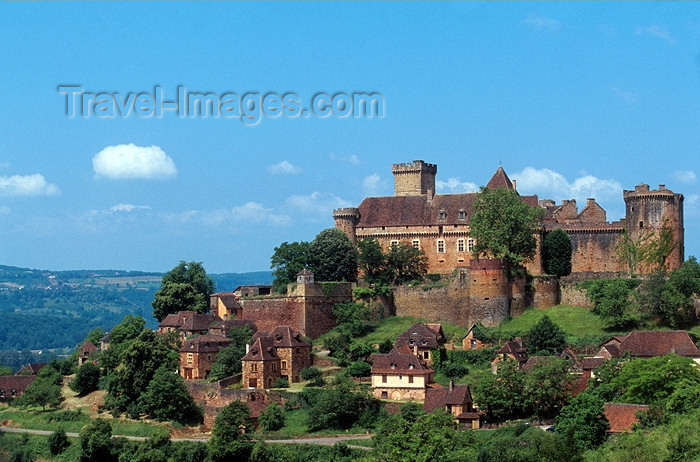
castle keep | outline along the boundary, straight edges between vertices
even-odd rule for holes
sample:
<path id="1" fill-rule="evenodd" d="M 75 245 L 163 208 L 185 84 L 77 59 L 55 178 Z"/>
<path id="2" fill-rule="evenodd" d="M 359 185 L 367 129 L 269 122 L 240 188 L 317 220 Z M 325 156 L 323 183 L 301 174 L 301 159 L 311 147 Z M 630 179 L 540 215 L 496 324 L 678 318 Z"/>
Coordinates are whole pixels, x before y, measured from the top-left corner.
<path id="1" fill-rule="evenodd" d="M 393 244 L 403 241 L 423 250 L 428 258 L 430 273 L 450 274 L 457 268 L 469 268 L 475 242 L 469 233 L 469 224 L 473 211 L 473 204 L 477 193 L 451 194 L 435 194 L 436 165 L 417 160 L 410 163 L 393 165 L 394 196 L 366 197 L 357 208 L 336 209 L 333 213 L 336 227 L 343 230 L 354 243 L 359 239 L 376 238 L 385 251 Z M 616 249 L 623 239 L 625 232 L 630 240 L 637 242 L 650 236 L 655 237 L 664 226 L 671 228 L 675 245 L 666 262 L 669 269 L 678 268 L 684 259 L 683 195 L 671 191 L 660 185 L 658 190 L 651 190 L 647 184 L 639 184 L 634 190 L 622 191 L 626 207 L 626 216 L 618 221 L 608 222 L 605 210 L 592 198 L 587 199 L 586 205 L 579 211 L 575 200 L 565 200 L 557 206 L 553 200 L 539 200 L 537 195 L 521 196 L 522 200 L 532 206 L 542 207 L 546 212 L 538 238 L 538 250 L 547 233 L 560 227 L 569 234 L 573 245 L 572 272 L 580 274 L 623 273 L 628 271 L 628 265 L 619 258 Z M 502 187 L 517 191 L 515 182 L 511 181 L 500 166 L 485 187 L 492 188 Z M 540 253 L 526 266 L 531 274 L 538 275 L 543 273 Z"/>

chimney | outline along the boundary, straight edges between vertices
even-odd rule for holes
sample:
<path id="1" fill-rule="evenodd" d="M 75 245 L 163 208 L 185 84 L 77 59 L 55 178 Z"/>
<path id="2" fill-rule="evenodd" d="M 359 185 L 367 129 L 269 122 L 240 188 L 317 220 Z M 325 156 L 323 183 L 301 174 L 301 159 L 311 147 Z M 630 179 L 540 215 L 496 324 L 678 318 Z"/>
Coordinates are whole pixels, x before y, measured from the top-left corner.
<path id="1" fill-rule="evenodd" d="M 449 390 L 452 391 L 453 391 L 454 387 L 454 380 L 452 379 L 450 379 L 449 386 Z"/>
<path id="2" fill-rule="evenodd" d="M 514 179 L 512 180 L 513 190 L 517 192 L 516 184 L 517 180 Z"/>
<path id="3" fill-rule="evenodd" d="M 418 349 L 416 344 L 414 344 L 413 349 L 413 351 L 414 355 L 418 356 Z"/>

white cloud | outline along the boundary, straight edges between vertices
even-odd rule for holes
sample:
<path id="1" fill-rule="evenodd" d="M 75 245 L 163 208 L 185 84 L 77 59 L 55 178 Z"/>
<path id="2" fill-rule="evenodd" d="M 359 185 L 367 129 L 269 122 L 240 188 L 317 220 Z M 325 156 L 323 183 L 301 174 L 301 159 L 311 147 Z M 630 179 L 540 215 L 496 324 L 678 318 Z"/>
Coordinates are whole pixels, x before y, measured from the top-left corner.
<path id="1" fill-rule="evenodd" d="M 158 146 L 141 147 L 130 143 L 126 145 L 107 146 L 92 158 L 93 167 L 96 177 L 105 177 L 111 179 L 162 179 L 171 178 L 177 176 L 177 171 L 174 161 Z"/>
<path id="2" fill-rule="evenodd" d="M 521 172 L 515 173 L 509 176 L 516 180 L 518 192 L 522 194 L 537 194 L 540 199 L 552 199 L 559 202 L 563 199 L 576 199 L 579 204 L 585 204 L 585 199 L 590 197 L 595 198 L 599 201 L 612 200 L 619 200 L 622 193 L 622 187 L 619 182 L 608 179 L 601 179 L 591 175 L 587 175 L 577 178 L 573 182 L 569 182 L 562 174 L 548 169 L 536 169 L 532 167 L 527 167 Z"/>
<path id="3" fill-rule="evenodd" d="M 640 26 L 636 28 L 636 35 L 646 35 L 657 38 L 663 40 L 672 45 L 675 44 L 675 38 L 669 33 L 667 29 L 656 24 L 652 24 L 652 25 L 645 27 Z"/>
<path id="4" fill-rule="evenodd" d="M 556 20 L 542 16 L 531 15 L 523 21 L 530 25 L 536 28 L 536 29 L 553 31 L 557 30 L 561 27 L 560 23 Z"/>
<path id="5" fill-rule="evenodd" d="M 673 177 L 678 181 L 687 184 L 694 184 L 697 180 L 696 174 L 692 171 L 685 171 L 677 170 L 673 173 Z"/>
<path id="6" fill-rule="evenodd" d="M 346 163 L 352 165 L 359 165 L 360 161 L 358 157 L 356 155 L 352 155 L 345 157 L 337 156 L 331 152 L 330 157 L 333 160 L 337 160 L 343 163 Z"/>
<path id="7" fill-rule="evenodd" d="M 43 175 L 39 174 L 34 174 L 30 175 L 24 175 L 0 176 L 0 196 L 29 196 L 54 195 L 59 193 L 59 188 L 55 185 L 47 182 Z"/>
<path id="8" fill-rule="evenodd" d="M 280 226 L 288 224 L 292 221 L 289 216 L 282 214 L 274 213 L 273 209 L 264 207 L 263 205 L 255 202 L 249 202 L 241 206 L 236 206 L 229 209 L 225 208 L 214 210 L 188 210 L 181 212 L 160 214 L 161 219 L 167 222 L 180 225 L 185 225 L 193 223 L 213 227 L 238 225 L 252 223 L 265 223 Z"/>
<path id="9" fill-rule="evenodd" d="M 288 209 L 291 208 L 294 212 L 298 212 L 307 215 L 311 215 L 320 218 L 331 218 L 333 209 L 351 207 L 351 203 L 339 197 L 329 193 L 322 193 L 317 191 L 307 195 L 293 195 L 287 198 L 286 202 Z"/>
<path id="10" fill-rule="evenodd" d="M 479 190 L 479 187 L 475 183 L 467 182 L 461 182 L 458 178 L 450 178 L 446 181 L 436 180 L 436 190 L 447 193 L 462 193 L 475 192 Z"/>
<path id="11" fill-rule="evenodd" d="M 295 166 L 286 160 L 285 160 L 276 164 L 269 166 L 267 170 L 273 174 L 298 174 L 303 170 L 299 167 Z"/>
<path id="12" fill-rule="evenodd" d="M 151 207 L 144 205 L 137 205 L 120 203 L 111 207 L 108 211 L 115 212 L 131 212 L 135 210 L 150 210 Z"/>
<path id="13" fill-rule="evenodd" d="M 363 180 L 362 187 L 363 191 L 366 196 L 377 196 L 389 189 L 389 185 L 387 181 L 381 179 L 380 175 L 375 173 L 364 178 Z"/>

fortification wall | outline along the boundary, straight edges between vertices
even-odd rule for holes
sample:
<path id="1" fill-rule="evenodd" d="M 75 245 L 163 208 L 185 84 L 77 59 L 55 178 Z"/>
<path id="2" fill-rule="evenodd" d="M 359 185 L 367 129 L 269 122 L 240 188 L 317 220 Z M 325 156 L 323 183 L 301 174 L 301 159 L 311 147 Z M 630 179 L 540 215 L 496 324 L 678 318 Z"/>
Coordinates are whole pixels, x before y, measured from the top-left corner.
<path id="1" fill-rule="evenodd" d="M 203 406 L 204 412 L 204 422 L 201 430 L 208 431 L 212 429 L 216 417 L 222 408 L 234 401 L 239 401 L 248 405 L 251 410 L 251 417 L 256 418 L 260 415 L 267 406 L 273 402 L 281 403 L 281 398 L 277 395 L 269 394 L 263 390 L 231 389 L 222 389 L 215 383 L 207 383 L 186 381 L 185 384 L 189 393 L 197 403 Z"/>
<path id="2" fill-rule="evenodd" d="M 534 290 L 531 305 L 540 308 L 548 308 L 559 304 L 560 297 L 559 288 L 559 283 L 556 277 L 538 277 L 533 278 L 532 285 Z"/>
<path id="3" fill-rule="evenodd" d="M 603 231 L 597 230 L 566 230 L 570 237 L 573 249 L 572 260 L 572 273 L 607 272 L 616 272 L 625 271 L 624 265 L 616 256 L 616 249 L 622 238 L 622 228 Z"/>
<path id="4" fill-rule="evenodd" d="M 462 285 L 454 281 L 445 286 L 425 289 L 421 286 L 402 286 L 394 289 L 394 303 L 397 316 L 409 316 L 423 319 L 429 322 L 447 322 L 462 326 L 468 325 L 470 315 L 469 298 L 469 289 L 467 285 Z"/>
<path id="5" fill-rule="evenodd" d="M 246 299 L 241 299 L 240 303 L 243 308 L 241 319 L 254 322 L 259 330 L 269 331 L 273 330 L 278 326 L 287 325 L 294 330 L 298 331 L 303 335 L 307 335 L 306 330 L 306 318 L 304 314 L 304 301 L 302 297 L 281 297 L 266 297 Z"/>
<path id="6" fill-rule="evenodd" d="M 581 288 L 573 281 L 569 281 L 561 280 L 560 283 L 561 304 L 566 305 L 578 306 L 592 308 L 593 304 L 588 297 L 585 289 Z"/>

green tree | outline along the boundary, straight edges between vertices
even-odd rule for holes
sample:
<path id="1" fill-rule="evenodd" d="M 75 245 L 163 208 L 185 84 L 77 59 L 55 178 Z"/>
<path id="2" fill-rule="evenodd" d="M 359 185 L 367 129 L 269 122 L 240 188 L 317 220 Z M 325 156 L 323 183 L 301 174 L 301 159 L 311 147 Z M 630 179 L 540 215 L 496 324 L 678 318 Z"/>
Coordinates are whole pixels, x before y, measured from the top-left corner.
<path id="1" fill-rule="evenodd" d="M 416 248 L 412 245 L 405 242 L 401 242 L 391 246 L 387 255 L 387 266 L 393 279 L 391 282 L 395 285 L 406 283 L 416 280 L 422 280 L 428 271 L 428 260 L 423 250 Z"/>
<path id="2" fill-rule="evenodd" d="M 227 336 L 234 341 L 232 344 L 224 348 L 218 353 L 212 366 L 210 378 L 217 380 L 232 376 L 241 372 L 242 368 L 241 358 L 246 354 L 246 345 L 252 336 L 252 331 L 248 324 L 242 328 L 232 327 Z"/>
<path id="3" fill-rule="evenodd" d="M 572 255 L 573 249 L 570 237 L 563 229 L 558 228 L 547 234 L 544 240 L 542 251 L 542 256 L 545 273 L 559 277 L 566 276 L 571 273 L 572 265 Z"/>
<path id="4" fill-rule="evenodd" d="M 48 445 L 50 453 L 55 456 L 60 454 L 71 445 L 65 431 L 61 428 L 51 434 L 48 439 Z"/>
<path id="5" fill-rule="evenodd" d="M 323 376 L 322 371 L 318 367 L 314 366 L 310 366 L 305 368 L 300 371 L 300 378 L 305 381 L 310 381 L 312 385 L 319 386 L 323 386 L 325 382 Z"/>
<path id="6" fill-rule="evenodd" d="M 470 234 L 476 241 L 474 251 L 477 255 L 503 259 L 505 263 L 508 274 L 518 265 L 531 260 L 534 256 L 537 248 L 537 241 L 534 234 L 543 215 L 543 210 L 526 204 L 515 191 L 499 187 L 494 189 L 482 187 L 474 203 L 474 211 L 470 223 Z"/>
<path id="7" fill-rule="evenodd" d="M 252 444 L 249 437 L 249 432 L 253 428 L 250 419 L 250 410 L 246 404 L 238 401 L 234 401 L 223 408 L 215 420 L 214 426 L 212 430 L 212 436 L 209 442 L 209 447 L 212 459 L 215 462 L 233 460 L 246 460 L 252 450 Z"/>
<path id="8" fill-rule="evenodd" d="M 536 363 L 534 367 L 525 373 L 525 393 L 528 405 L 538 418 L 554 416 L 561 408 L 571 395 L 570 391 L 574 383 L 574 377 L 571 373 L 569 362 L 563 359 L 553 357 L 549 357 Z"/>
<path id="9" fill-rule="evenodd" d="M 594 304 L 594 312 L 601 317 L 608 328 L 617 329 L 625 328 L 636 323 L 638 319 L 631 310 L 630 296 L 632 287 L 628 281 L 621 279 L 612 279 L 610 280 L 595 280 L 589 287 L 588 293 Z"/>
<path id="10" fill-rule="evenodd" d="M 353 377 L 366 377 L 370 376 L 371 372 L 371 366 L 367 363 L 363 361 L 352 362 L 346 369 L 346 372 Z"/>
<path id="11" fill-rule="evenodd" d="M 318 281 L 342 281 L 355 282 L 357 279 L 358 265 L 358 252 L 355 245 L 344 232 L 336 228 L 329 228 L 320 232 L 311 243 L 309 247 L 310 257 L 310 268 Z"/>
<path id="12" fill-rule="evenodd" d="M 490 417 L 501 420 L 523 416 L 526 412 L 528 404 L 528 398 L 525 393 L 525 373 L 518 368 L 517 362 L 510 360 L 506 360 L 498 364 L 497 374 L 487 374 L 475 387 L 476 400 L 479 404 L 481 409 L 487 412 Z"/>
<path id="13" fill-rule="evenodd" d="M 274 402 L 267 406 L 259 418 L 259 424 L 261 429 L 266 432 L 280 430 L 285 424 L 285 416 L 283 408 L 277 403 Z"/>
<path id="14" fill-rule="evenodd" d="M 377 239 L 369 238 L 367 239 L 362 239 L 357 242 L 358 250 L 358 265 L 363 275 L 364 281 L 370 284 L 385 285 L 391 285 L 393 281 L 393 276 L 387 265 L 387 256 L 383 251 L 380 243 Z"/>
<path id="15" fill-rule="evenodd" d="M 141 316 L 127 314 L 120 323 L 114 326 L 110 333 L 110 347 L 101 353 L 100 362 L 103 368 L 108 372 L 117 368 L 121 362 L 123 353 L 131 344 L 144 330 L 146 322 Z"/>
<path id="16" fill-rule="evenodd" d="M 168 420 L 184 424 L 196 424 L 201 423 L 203 416 L 202 411 L 195 402 L 185 386 L 182 378 L 175 372 L 164 367 L 160 367 L 155 373 L 145 390 L 138 399 L 139 410 L 147 414 L 155 420 L 164 421 Z"/>
<path id="17" fill-rule="evenodd" d="M 152 304 L 155 318 L 161 321 L 169 314 L 176 313 L 180 311 L 190 310 L 206 314 L 209 310 L 209 295 L 213 293 L 215 288 L 213 279 L 207 275 L 201 262 L 188 262 L 181 261 L 178 265 L 165 274 L 162 279 L 162 286 L 155 294 Z"/>
<path id="18" fill-rule="evenodd" d="M 527 340 L 527 345 L 532 355 L 555 355 L 560 353 L 567 345 L 564 331 L 545 314 L 528 332 L 526 336 Z"/>
<path id="19" fill-rule="evenodd" d="M 605 439 L 609 424 L 603 413 L 604 400 L 595 394 L 584 391 L 569 401 L 556 419 L 556 432 L 566 437 L 578 451 L 594 448 L 601 444 Z"/>
<path id="20" fill-rule="evenodd" d="M 80 395 L 85 395 L 93 391 L 97 390 L 101 373 L 99 367 L 91 362 L 88 361 L 79 367 L 77 371 L 74 379 L 70 384 L 70 388 L 75 391 Z"/>
<path id="21" fill-rule="evenodd" d="M 58 407 L 63 400 L 60 385 L 57 385 L 53 379 L 48 377 L 37 377 L 32 383 L 28 385 L 24 392 L 16 399 L 15 403 L 19 406 L 41 406 L 45 410 L 47 406 L 52 407 Z"/>
<path id="22" fill-rule="evenodd" d="M 114 461 L 117 459 L 112 453 L 112 426 L 104 419 L 98 418 L 91 421 L 80 433 L 79 438 L 81 451 L 80 452 L 80 462 L 91 462 Z"/>
<path id="23" fill-rule="evenodd" d="M 310 255 L 310 242 L 284 242 L 274 249 L 274 252 L 271 258 L 271 268 L 273 272 L 274 279 L 273 284 L 275 292 L 286 293 L 287 284 L 291 283 L 295 283 L 298 273 L 310 266 L 311 262 Z"/>
<path id="24" fill-rule="evenodd" d="M 13 373 L 12 368 L 11 368 L 8 366 L 4 366 L 0 365 L 0 376 L 8 376 L 13 375 Z"/>

